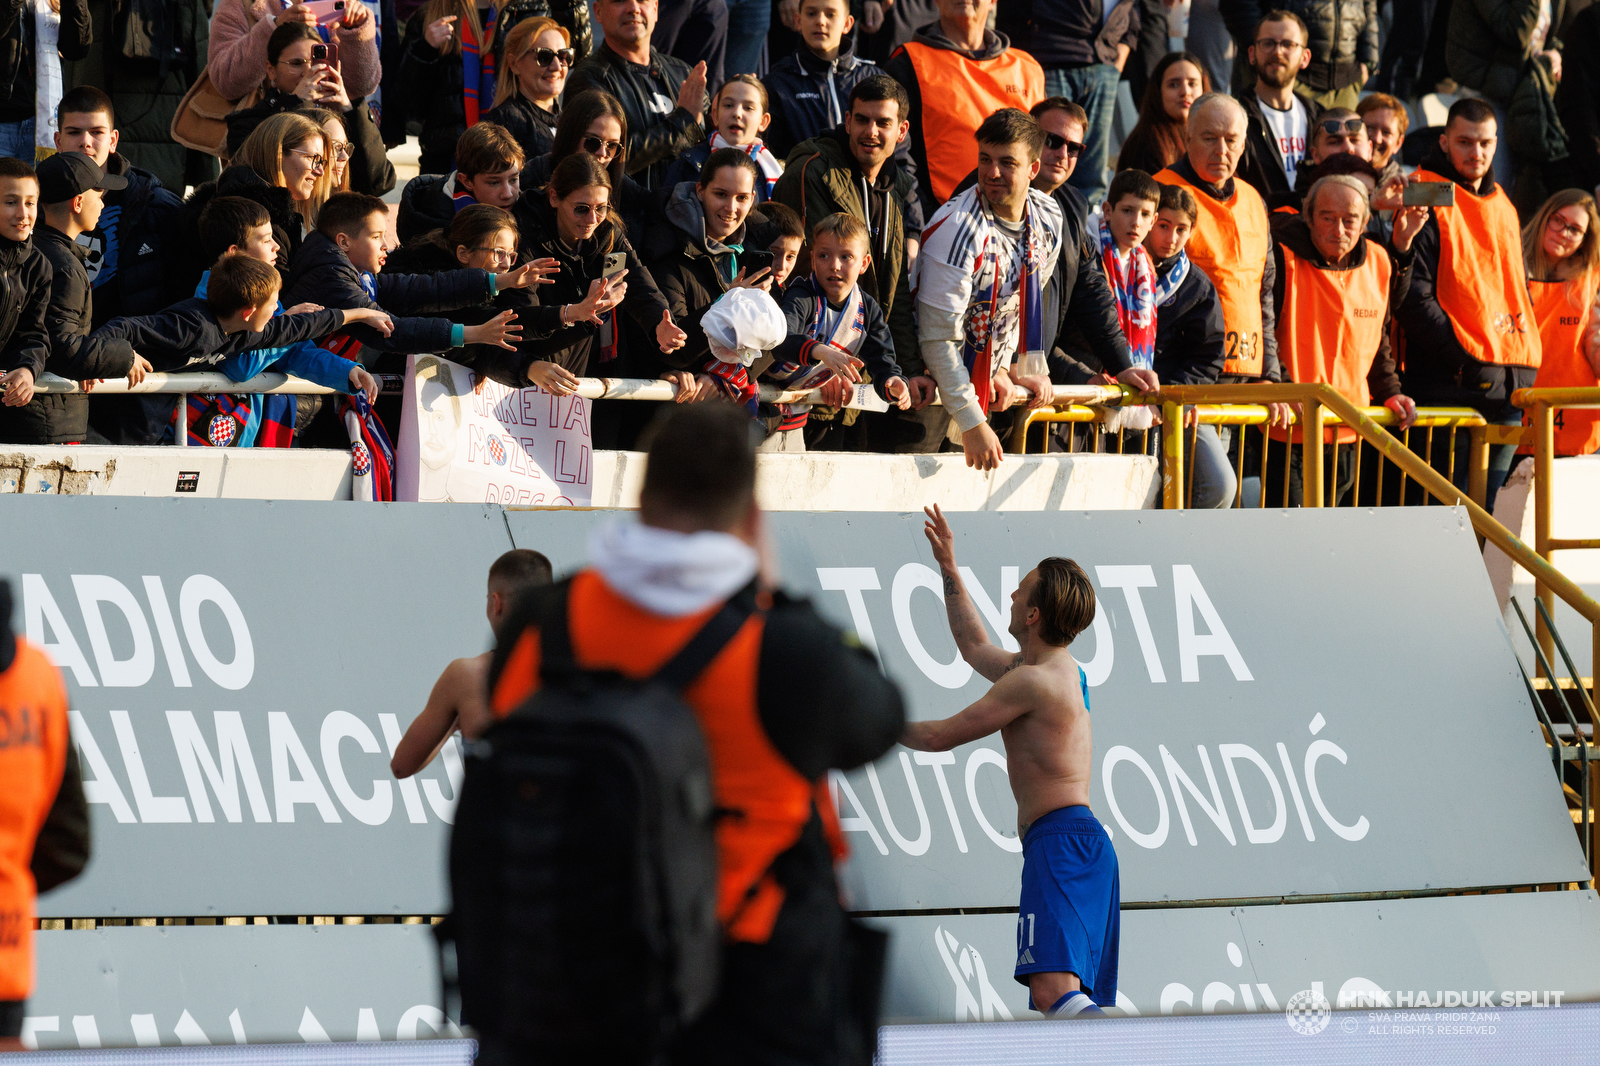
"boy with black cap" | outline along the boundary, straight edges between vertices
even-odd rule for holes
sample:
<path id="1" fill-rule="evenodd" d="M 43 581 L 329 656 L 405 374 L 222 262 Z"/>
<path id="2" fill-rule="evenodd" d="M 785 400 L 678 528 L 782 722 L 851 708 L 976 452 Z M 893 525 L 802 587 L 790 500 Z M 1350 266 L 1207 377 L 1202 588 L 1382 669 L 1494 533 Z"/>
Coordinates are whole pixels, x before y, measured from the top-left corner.
<path id="1" fill-rule="evenodd" d="M 51 342 L 49 351 L 31 351 L 22 367 L 34 380 L 45 371 L 77 381 L 126 376 L 135 384 L 150 367 L 126 342 L 106 346 L 88 361 L 78 359 L 78 349 L 92 329 L 92 287 L 85 265 L 87 249 L 75 243 L 78 235 L 95 230 L 103 210 L 103 191 L 124 189 L 127 180 L 107 173 L 87 155 L 75 152 L 52 155 L 37 167 L 43 225 L 36 228 L 32 243 L 50 264 L 53 272 L 45 324 Z M 12 405 L 24 395 L 21 389 L 7 393 L 5 406 L 0 406 L 0 439 L 8 443 L 35 444 L 83 443 L 87 434 L 89 402 L 85 394 L 34 394 L 23 406 Z"/>

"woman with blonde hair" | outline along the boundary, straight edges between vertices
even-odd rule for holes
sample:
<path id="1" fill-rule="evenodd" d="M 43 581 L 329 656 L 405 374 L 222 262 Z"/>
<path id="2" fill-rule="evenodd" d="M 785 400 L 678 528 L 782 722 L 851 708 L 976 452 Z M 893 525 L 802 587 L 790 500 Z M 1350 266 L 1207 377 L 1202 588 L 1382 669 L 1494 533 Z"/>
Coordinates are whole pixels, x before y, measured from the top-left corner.
<path id="1" fill-rule="evenodd" d="M 551 152 L 558 119 L 560 100 L 575 55 L 568 31 L 551 18 L 536 16 L 522 20 L 505 36 L 503 61 L 497 72 L 495 106 L 483 116 L 484 120 L 498 123 L 509 131 L 522 147 L 526 160 Z"/>
<path id="2" fill-rule="evenodd" d="M 430 0 L 408 21 L 400 70 L 401 87 L 409 117 L 421 123 L 419 170 L 424 174 L 448 174 L 453 168 L 454 146 L 463 131 L 477 123 L 494 96 L 495 73 L 492 52 L 494 27 L 499 5 L 498 1 L 479 6 L 474 0 Z"/>
<path id="3" fill-rule="evenodd" d="M 1593 387 L 1600 385 L 1600 315 L 1596 314 L 1597 293 L 1600 289 L 1600 220 L 1594 198 L 1580 189 L 1564 189 L 1551 196 L 1523 230 L 1523 249 L 1530 293 L 1542 347 L 1542 358 L 1534 384 L 1534 388 Z M 1555 454 L 1564 456 L 1585 455 L 1600 449 L 1600 412 L 1577 410 L 1556 411 Z"/>
<path id="4" fill-rule="evenodd" d="M 217 181 L 200 186 L 186 203 L 186 217 L 197 236 L 199 212 L 216 196 L 241 196 L 260 203 L 268 212 L 278 249 L 277 266 L 285 272 L 304 235 L 314 226 L 315 213 L 331 189 L 318 198 L 319 187 L 330 168 L 327 154 L 328 136 L 317 122 L 300 113 L 284 112 L 266 118 L 245 140 Z M 211 264 L 198 263 L 202 270 Z"/>

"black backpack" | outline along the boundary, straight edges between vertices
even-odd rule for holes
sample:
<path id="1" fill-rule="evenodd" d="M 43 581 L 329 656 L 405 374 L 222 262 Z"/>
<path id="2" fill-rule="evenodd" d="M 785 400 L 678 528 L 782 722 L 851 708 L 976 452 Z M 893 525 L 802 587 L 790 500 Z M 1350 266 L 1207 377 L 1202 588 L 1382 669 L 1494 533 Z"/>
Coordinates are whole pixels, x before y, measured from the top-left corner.
<path id="1" fill-rule="evenodd" d="M 532 610 L 541 638 L 541 689 L 467 748 L 466 770 L 449 849 L 453 912 L 439 927 L 447 1011 L 454 1005 L 480 1041 L 480 1062 L 647 1062 L 709 1005 L 716 992 L 721 936 L 716 914 L 717 882 L 713 795 L 708 754 L 695 712 L 679 695 L 723 649 L 755 610 L 753 587 L 735 596 L 653 677 L 642 680 L 577 667 L 567 627 L 569 581 L 551 587 Z"/>

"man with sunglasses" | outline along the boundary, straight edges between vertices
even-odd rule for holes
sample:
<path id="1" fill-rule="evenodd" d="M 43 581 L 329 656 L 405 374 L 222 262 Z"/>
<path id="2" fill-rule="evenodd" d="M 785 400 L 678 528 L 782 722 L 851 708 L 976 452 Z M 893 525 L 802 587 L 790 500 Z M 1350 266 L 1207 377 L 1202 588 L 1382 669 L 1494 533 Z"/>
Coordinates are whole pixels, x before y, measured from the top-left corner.
<path id="1" fill-rule="evenodd" d="M 608 93 L 620 102 L 627 118 L 626 172 L 645 189 L 654 190 L 661 186 L 667 168 L 686 149 L 706 139 L 705 120 L 710 102 L 707 93 L 707 64 L 703 61 L 691 68 L 684 61 L 656 49 L 651 42 L 658 15 L 657 0 L 594 0 L 593 11 L 605 37 L 599 47 L 570 71 L 564 95 L 568 101 L 590 88 Z"/>
<path id="2" fill-rule="evenodd" d="M 1248 124 L 1245 155 L 1238 168 L 1237 175 L 1258 191 L 1271 209 L 1291 201 L 1299 167 L 1304 162 L 1313 131 L 1320 119 L 1322 108 L 1295 91 L 1298 74 L 1310 61 L 1305 23 L 1298 15 L 1287 11 L 1270 11 L 1258 24 L 1247 54 L 1256 76 L 1254 84 L 1237 95 L 1245 110 Z"/>

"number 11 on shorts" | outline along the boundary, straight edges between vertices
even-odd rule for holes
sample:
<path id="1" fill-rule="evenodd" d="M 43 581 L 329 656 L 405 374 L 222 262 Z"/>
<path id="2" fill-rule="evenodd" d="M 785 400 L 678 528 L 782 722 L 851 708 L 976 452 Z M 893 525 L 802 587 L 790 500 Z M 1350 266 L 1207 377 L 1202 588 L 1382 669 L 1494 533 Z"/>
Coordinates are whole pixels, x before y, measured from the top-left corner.
<path id="1" fill-rule="evenodd" d="M 1027 946 L 1031 947 L 1034 943 L 1035 914 L 1031 913 L 1024 915 L 1019 912 L 1017 940 L 1019 952 L 1023 947 L 1023 929 L 1025 923 L 1027 930 Z"/>

